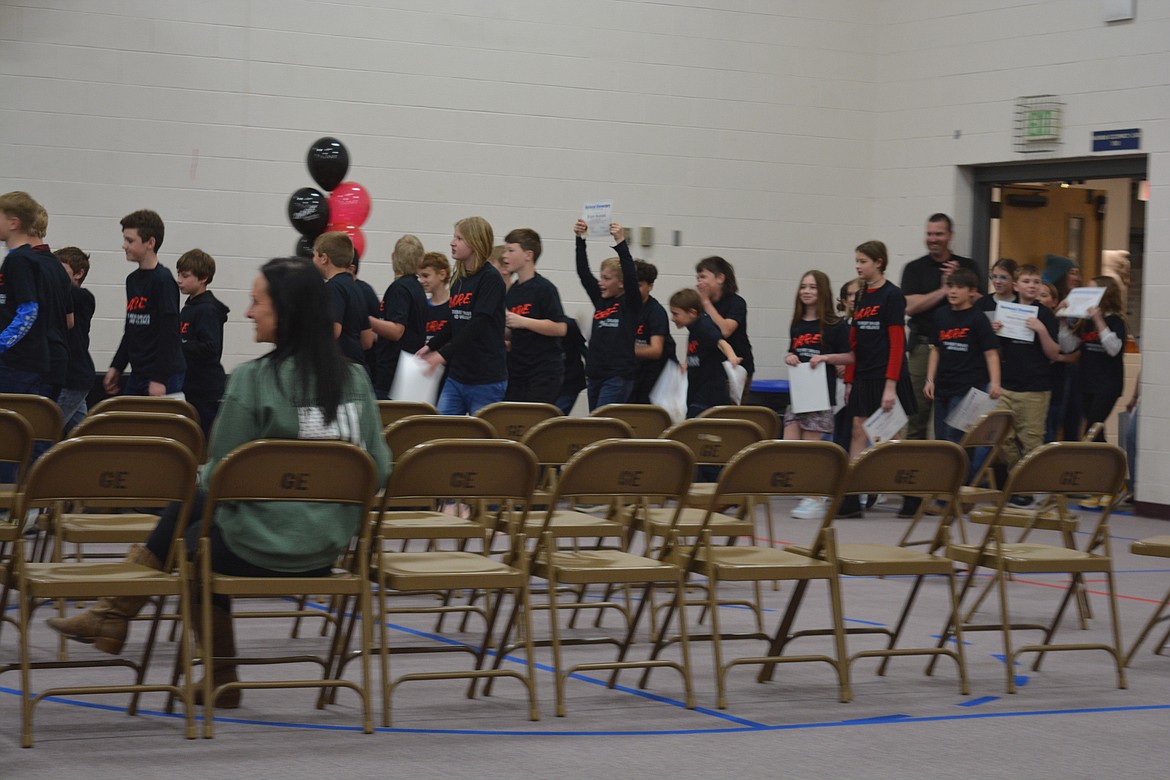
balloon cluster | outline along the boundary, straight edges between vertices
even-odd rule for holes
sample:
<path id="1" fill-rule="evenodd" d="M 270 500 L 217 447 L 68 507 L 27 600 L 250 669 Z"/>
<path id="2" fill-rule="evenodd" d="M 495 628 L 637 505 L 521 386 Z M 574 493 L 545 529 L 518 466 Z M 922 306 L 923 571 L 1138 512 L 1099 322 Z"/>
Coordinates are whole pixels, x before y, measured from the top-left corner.
<path id="1" fill-rule="evenodd" d="M 299 257 L 312 257 L 313 242 L 321 233 L 329 231 L 343 231 L 351 238 L 358 259 L 365 253 L 365 239 L 360 227 L 368 217 L 371 205 L 369 195 L 365 188 L 356 182 L 344 181 L 349 165 L 348 151 L 340 141 L 331 137 L 323 137 L 312 144 L 307 154 L 307 166 L 314 180 L 328 195 L 313 187 L 304 187 L 293 193 L 288 202 L 289 221 L 300 234 L 295 251 Z"/>

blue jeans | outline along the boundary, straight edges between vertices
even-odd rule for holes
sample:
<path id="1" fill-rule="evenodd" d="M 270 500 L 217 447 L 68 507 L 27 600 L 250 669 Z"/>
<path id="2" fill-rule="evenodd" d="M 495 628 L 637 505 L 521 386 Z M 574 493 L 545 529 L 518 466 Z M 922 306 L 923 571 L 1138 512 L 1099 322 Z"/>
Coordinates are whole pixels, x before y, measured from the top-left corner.
<path id="1" fill-rule="evenodd" d="M 556 399 L 555 404 L 562 412 L 566 416 L 570 415 L 573 408 L 580 394 L 580 390 L 563 393 Z"/>
<path id="2" fill-rule="evenodd" d="M 0 356 L 0 393 L 29 394 L 44 395 L 46 387 L 40 372 L 23 370 L 10 368 L 5 364 L 2 356 Z"/>
<path id="3" fill-rule="evenodd" d="M 463 384 L 449 377 L 445 381 L 438 403 L 438 413 L 446 415 L 473 415 L 486 405 L 503 400 L 507 384 L 506 380 L 498 382 L 481 384 Z"/>
<path id="4" fill-rule="evenodd" d="M 64 423 L 63 428 L 64 436 L 68 436 L 71 431 L 87 415 L 87 400 L 88 390 L 84 388 L 65 388 L 61 389 L 56 400 L 57 404 L 61 410 Z"/>
<path id="5" fill-rule="evenodd" d="M 121 393 L 122 395 L 145 396 L 149 394 L 148 389 L 151 379 L 144 375 L 139 376 L 132 373 Z M 180 392 L 183 387 L 185 376 L 185 371 L 169 376 L 164 383 L 167 395 Z"/>
<path id="6" fill-rule="evenodd" d="M 960 444 L 965 434 L 961 429 L 953 428 L 945 422 L 947 417 L 960 405 L 966 394 L 954 396 L 936 396 L 933 403 L 935 438 Z M 970 462 L 966 482 L 970 481 L 989 454 L 991 448 L 985 447 L 975 447 L 970 453 Z"/>
<path id="7" fill-rule="evenodd" d="M 597 380 L 592 378 L 587 378 L 587 399 L 590 412 L 601 406 L 613 403 L 627 403 L 635 383 L 633 378 L 617 377 L 611 377 L 606 379 Z"/>

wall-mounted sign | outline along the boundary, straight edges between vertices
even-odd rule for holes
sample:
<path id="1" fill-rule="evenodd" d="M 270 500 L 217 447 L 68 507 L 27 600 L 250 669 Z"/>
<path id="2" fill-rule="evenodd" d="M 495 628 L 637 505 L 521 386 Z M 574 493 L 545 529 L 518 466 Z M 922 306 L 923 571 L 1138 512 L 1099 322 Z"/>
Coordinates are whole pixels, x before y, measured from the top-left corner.
<path id="1" fill-rule="evenodd" d="M 1127 129 L 1103 131 L 1094 131 L 1092 141 L 1092 152 L 1127 150 L 1138 150 L 1140 146 L 1141 130 L 1136 129 Z"/>

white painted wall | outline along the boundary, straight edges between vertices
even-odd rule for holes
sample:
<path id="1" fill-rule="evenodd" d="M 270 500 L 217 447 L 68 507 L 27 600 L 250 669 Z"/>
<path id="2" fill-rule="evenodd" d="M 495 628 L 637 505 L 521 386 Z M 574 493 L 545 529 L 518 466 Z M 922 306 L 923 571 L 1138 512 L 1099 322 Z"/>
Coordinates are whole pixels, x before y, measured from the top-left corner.
<path id="1" fill-rule="evenodd" d="M 390 280 L 388 253 L 401 233 L 415 232 L 429 248 L 444 249 L 456 219 L 482 213 L 502 234 L 516 225 L 534 227 L 547 239 L 541 270 L 558 284 L 571 311 L 585 305 L 571 269 L 571 226 L 584 201 L 611 196 L 623 224 L 655 227 L 657 245 L 635 252 L 660 266 L 659 298 L 690 282 L 695 260 L 717 252 L 735 263 L 748 302 L 760 376 L 779 376 L 796 278 L 807 268 L 822 267 L 837 283 L 852 276 L 852 247 L 864 239 L 883 238 L 894 253 L 892 276 L 921 251 L 922 219 L 938 209 L 957 218 L 959 251 L 969 246 L 970 191 L 960 166 L 1015 160 L 1010 135 L 1015 96 L 1054 92 L 1066 101 L 1064 156 L 1088 155 L 1090 130 L 1141 126 L 1151 173 L 1147 301 L 1170 290 L 1166 241 L 1170 225 L 1170 86 L 1170 8 L 1163 2 L 1139 2 L 1136 22 L 1105 25 L 1099 0 L 665 0 L 384 0 L 200 0 L 3 0 L 0 11 L 0 188 L 30 190 L 51 212 L 50 244 L 77 244 L 95 254 L 90 283 L 99 301 L 92 342 L 99 366 L 109 359 L 120 335 L 123 275 L 117 220 L 133 208 L 154 207 L 168 221 L 163 261 L 199 245 L 220 261 L 213 288 L 233 309 L 224 361 L 231 366 L 258 353 L 243 315 L 249 283 L 262 259 L 291 251 L 296 237 L 284 214 L 288 194 L 312 183 L 303 161 L 310 142 L 325 134 L 342 138 L 351 155 L 350 178 L 364 184 L 374 197 L 363 276 L 381 290 Z M 1142 499 L 1170 505 L 1170 484 L 1155 484 L 1170 468 L 1170 397 L 1147 392 L 1143 416 Z M 1147 305 L 1146 382 L 1170 386 L 1167 330 Z M 683 232 L 683 247 L 668 246 L 675 229 Z"/>

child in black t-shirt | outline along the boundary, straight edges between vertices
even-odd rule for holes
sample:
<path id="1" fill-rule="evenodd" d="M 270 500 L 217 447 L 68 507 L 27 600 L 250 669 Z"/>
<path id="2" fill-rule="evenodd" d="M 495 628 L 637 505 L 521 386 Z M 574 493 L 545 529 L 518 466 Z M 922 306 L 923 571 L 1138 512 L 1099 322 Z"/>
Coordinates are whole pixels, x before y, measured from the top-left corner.
<path id="1" fill-rule="evenodd" d="M 725 359 L 734 366 L 742 362 L 714 323 L 702 310 L 702 301 L 697 291 L 687 287 L 672 295 L 669 303 L 672 321 L 676 327 L 688 329 L 687 358 L 687 418 L 694 418 L 707 408 L 731 403 L 728 378 L 722 364 Z"/>
<path id="2" fill-rule="evenodd" d="M 483 217 L 472 216 L 455 223 L 450 255 L 455 263 L 454 281 L 450 293 L 450 320 L 417 354 L 434 367 L 448 366 L 448 374 L 439 398 L 438 409 L 440 413 L 453 415 L 474 414 L 484 406 L 503 400 L 507 382 L 507 361 L 505 341 L 505 283 L 499 272 L 488 262 L 494 239 L 493 229 Z"/>
<path id="3" fill-rule="evenodd" d="M 742 396 L 731 400 L 736 404 L 744 403 L 750 388 L 755 366 L 752 346 L 748 335 L 747 306 L 745 299 L 738 294 L 738 285 L 733 265 L 722 257 L 710 256 L 699 261 L 696 265 L 696 289 L 702 300 L 703 308 L 742 360 L 742 365 L 747 375 Z"/>
<path id="4" fill-rule="evenodd" d="M 974 306 L 978 282 L 975 274 L 966 268 L 958 268 L 944 283 L 949 307 L 941 307 L 935 311 L 928 335 L 931 346 L 924 390 L 925 397 L 933 401 L 935 438 L 960 443 L 965 432 L 946 423 L 946 419 L 973 387 L 985 390 L 993 400 L 1001 397 L 998 340 L 985 313 Z"/>
<path id="5" fill-rule="evenodd" d="M 658 274 L 657 268 L 653 264 L 637 259 L 635 265 L 639 290 L 643 305 L 635 337 L 635 356 L 638 362 L 634 388 L 629 399 L 630 403 L 650 404 L 649 395 L 662 371 L 669 362 L 676 362 L 675 345 L 670 332 L 668 315 L 660 303 L 650 295 Z"/>
<path id="6" fill-rule="evenodd" d="M 587 223 L 579 218 L 574 228 L 576 236 L 576 262 L 579 279 L 595 308 L 586 365 L 589 411 L 610 403 L 624 403 L 628 400 L 633 388 L 637 365 L 634 348 L 637 326 L 642 306 L 635 266 L 620 224 L 611 223 L 610 230 L 618 257 L 602 261 L 600 277 L 595 279 L 590 271 L 585 238 Z"/>
<path id="7" fill-rule="evenodd" d="M 122 371 L 130 364 L 132 374 L 123 392 L 128 395 L 161 396 L 182 391 L 186 366 L 181 344 L 179 320 L 179 289 L 170 271 L 159 263 L 157 255 L 164 238 L 164 226 L 161 217 L 155 211 L 141 210 L 132 213 L 121 220 L 124 252 L 128 261 L 136 263 L 138 268 L 126 277 L 126 315 L 123 337 L 104 379 L 105 390 L 110 394 L 118 394 Z"/>
<path id="8" fill-rule="evenodd" d="M 57 399 L 64 424 L 63 432 L 65 436 L 87 415 L 87 397 L 94 383 L 95 367 L 89 350 L 91 322 L 96 308 L 94 295 L 82 286 L 90 268 L 90 256 L 79 248 L 70 246 L 56 250 L 55 254 L 71 277 L 74 319 L 74 324 L 68 333 L 69 361 L 64 384 Z"/>
<path id="9" fill-rule="evenodd" d="M 790 368 L 806 362 L 814 367 L 822 363 L 827 364 L 826 375 L 830 404 L 835 400 L 837 380 L 836 367 L 852 364 L 854 357 L 849 345 L 849 326 L 834 313 L 830 279 L 820 270 L 810 270 L 803 275 L 798 288 L 790 330 L 790 346 L 785 361 Z M 784 415 L 784 439 L 820 440 L 834 430 L 833 410 L 829 409 L 795 414 L 790 404 Z"/>
<path id="10" fill-rule="evenodd" d="M 506 333 L 509 339 L 508 364 L 508 383 L 504 400 L 513 401 L 554 403 L 559 396 L 564 370 L 564 355 L 561 341 L 567 330 L 559 294 L 554 284 L 536 272 L 536 264 L 543 248 L 539 234 L 529 228 L 518 228 L 509 232 L 504 240 L 503 264 L 506 272 L 515 275 L 515 280 L 506 293 Z"/>
<path id="11" fill-rule="evenodd" d="M 425 342 L 429 343 L 434 336 L 446 326 L 450 316 L 449 300 L 450 294 L 448 285 L 450 277 L 450 264 L 445 256 L 437 252 L 426 252 L 418 263 L 417 278 L 427 298 L 427 307 L 424 313 L 425 323 Z"/>
<path id="12" fill-rule="evenodd" d="M 354 248 L 351 238 L 341 230 L 320 234 L 314 241 L 312 261 L 325 280 L 332 300 L 334 321 L 334 333 L 343 356 L 352 362 L 365 368 L 365 350 L 373 345 L 375 337 L 370 325 L 365 303 L 353 278 L 348 272 L 354 256 Z"/>
<path id="13" fill-rule="evenodd" d="M 223 330 L 230 310 L 207 289 L 214 277 L 216 267 L 214 259 L 201 249 L 192 249 L 182 255 L 177 262 L 179 291 L 189 297 L 180 313 L 180 332 L 184 355 L 187 365 L 183 388 L 184 396 L 197 410 L 205 437 L 209 437 L 225 388 L 226 376 L 222 364 Z"/>
<path id="14" fill-rule="evenodd" d="M 401 352 L 413 354 L 426 344 L 426 303 L 425 292 L 417 277 L 418 263 L 424 255 L 422 242 L 413 235 L 404 235 L 397 241 L 391 257 L 395 280 L 386 289 L 379 308 L 379 316 L 369 318 L 370 325 L 378 339 L 375 345 L 376 366 L 374 373 L 374 386 L 376 397 L 382 400 L 389 399 Z"/>
<path id="15" fill-rule="evenodd" d="M 1061 345 L 1080 351 L 1081 401 L 1086 430 L 1094 424 L 1107 420 L 1123 391 L 1124 381 L 1124 348 L 1128 330 L 1123 314 L 1124 306 L 1119 287 L 1114 277 L 1100 276 L 1090 280 L 1090 287 L 1105 287 L 1105 292 L 1098 306 L 1090 309 L 1087 318 L 1076 323 L 1072 328 L 1062 324 L 1059 333 Z M 1062 302 L 1058 314 L 1066 303 Z M 1103 433 L 1098 440 L 1104 441 Z"/>

